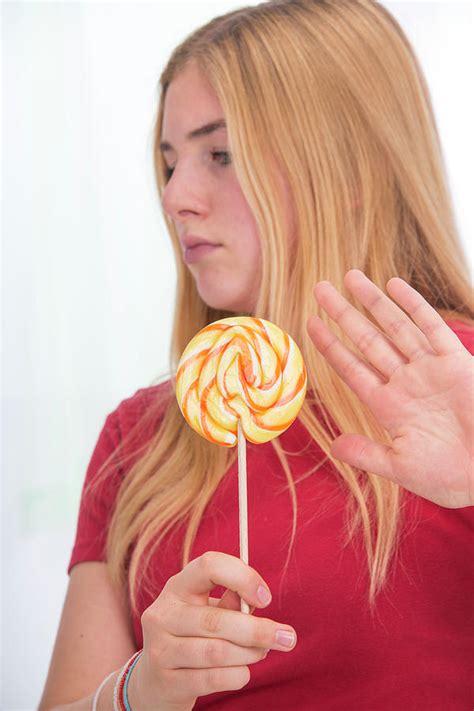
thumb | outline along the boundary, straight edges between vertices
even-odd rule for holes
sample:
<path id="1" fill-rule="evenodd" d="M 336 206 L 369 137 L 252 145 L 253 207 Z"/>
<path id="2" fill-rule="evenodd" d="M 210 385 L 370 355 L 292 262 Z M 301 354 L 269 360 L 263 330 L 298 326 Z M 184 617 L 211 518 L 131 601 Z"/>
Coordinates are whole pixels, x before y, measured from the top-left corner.
<path id="1" fill-rule="evenodd" d="M 343 434 L 336 438 L 331 445 L 331 454 L 336 458 L 362 470 L 371 472 L 392 479 L 393 475 L 391 460 L 392 449 L 384 444 L 376 443 L 367 437 L 356 434 Z"/>

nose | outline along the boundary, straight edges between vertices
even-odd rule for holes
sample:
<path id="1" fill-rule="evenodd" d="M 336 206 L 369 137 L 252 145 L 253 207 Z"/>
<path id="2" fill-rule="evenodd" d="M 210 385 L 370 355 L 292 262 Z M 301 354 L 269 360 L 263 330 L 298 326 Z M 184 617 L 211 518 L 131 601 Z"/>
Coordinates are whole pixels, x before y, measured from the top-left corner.
<path id="1" fill-rule="evenodd" d="M 194 217 L 197 215 L 205 215 L 208 209 L 205 188 L 202 179 L 202 175 L 200 181 L 196 171 L 186 170 L 183 164 L 181 168 L 177 166 L 168 181 L 162 195 L 162 206 L 168 217 L 176 222 L 184 222 L 189 217 Z"/>

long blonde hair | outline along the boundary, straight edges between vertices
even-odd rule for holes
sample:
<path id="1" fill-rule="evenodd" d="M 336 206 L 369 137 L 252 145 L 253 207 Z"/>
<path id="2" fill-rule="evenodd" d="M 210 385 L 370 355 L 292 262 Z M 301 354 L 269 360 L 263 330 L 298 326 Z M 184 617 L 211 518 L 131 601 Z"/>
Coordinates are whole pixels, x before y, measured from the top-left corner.
<path id="1" fill-rule="evenodd" d="M 260 230 L 262 258 L 261 286 L 254 314 L 278 324 L 296 340 L 302 351 L 308 370 L 308 397 L 298 417 L 325 454 L 347 491 L 347 542 L 359 531 L 363 535 L 370 576 L 368 598 L 372 604 L 387 578 L 397 545 L 402 511 L 402 492 L 396 484 L 369 472 L 361 472 L 331 457 L 330 444 L 339 432 L 358 432 L 378 441 L 390 442 L 387 434 L 312 345 L 306 330 L 307 317 L 316 311 L 326 322 L 330 321 L 313 301 L 312 288 L 318 280 L 328 279 L 341 290 L 347 269 L 360 268 L 382 289 L 390 277 L 398 275 L 415 287 L 445 318 L 454 317 L 470 322 L 473 317 L 469 279 L 457 232 L 429 92 L 413 50 L 400 27 L 387 10 L 373 0 L 273 0 L 218 16 L 188 36 L 173 52 L 161 76 L 154 149 L 156 179 L 160 198 L 166 185 L 166 167 L 159 149 L 164 102 L 168 85 L 190 60 L 196 62 L 215 90 L 226 119 L 234 170 Z M 186 524 L 182 564 L 188 563 L 193 540 L 206 506 L 237 453 L 211 444 L 185 426 L 174 397 L 170 397 L 160 426 L 122 481 L 108 533 L 107 558 L 112 579 L 119 585 L 130 584 L 133 611 L 137 611 L 137 587 L 147 584 L 148 564 L 165 536 L 178 525 Z M 200 298 L 189 271 L 183 265 L 175 226 L 164 216 L 175 249 L 178 279 L 171 354 L 171 371 L 174 375 L 181 352 L 199 329 L 228 313 L 209 308 Z M 297 495 L 288 460 L 278 440 L 272 442 L 286 474 L 294 515 L 287 565 L 297 525 Z M 294 209 L 296 240 L 290 245 L 281 182 L 275 182 L 275 174 L 284 177 Z M 331 327 L 346 344 L 348 339 L 331 323 Z"/>

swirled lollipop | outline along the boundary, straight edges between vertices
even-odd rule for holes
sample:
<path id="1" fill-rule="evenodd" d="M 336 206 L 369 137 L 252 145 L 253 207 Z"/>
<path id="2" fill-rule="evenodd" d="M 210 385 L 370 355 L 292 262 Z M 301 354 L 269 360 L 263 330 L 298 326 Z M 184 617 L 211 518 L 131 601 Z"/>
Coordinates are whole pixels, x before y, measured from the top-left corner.
<path id="1" fill-rule="evenodd" d="M 307 380 L 306 371 L 300 350 L 291 337 L 275 325 L 263 319 L 247 317 L 231 317 L 214 322 L 204 328 L 191 340 L 181 356 L 176 379 L 176 394 L 180 408 L 189 425 L 198 433 L 212 442 L 230 447 L 237 445 L 238 423 L 240 419 L 245 438 L 253 443 L 264 443 L 278 436 L 290 426 L 298 414 L 305 396 Z"/>
<path id="2" fill-rule="evenodd" d="M 276 437 L 287 429 L 295 419 L 304 401 L 307 383 L 307 376 L 301 352 L 290 336 L 269 321 L 250 317 L 232 317 L 213 322 L 197 333 L 184 350 L 179 363 L 176 379 L 176 394 L 179 406 L 188 424 L 198 433 L 210 441 L 228 447 L 238 445 L 239 514 L 240 558 L 248 564 L 248 535 L 246 457 L 246 439 L 253 443 L 264 443 Z M 241 611 L 249 613 L 249 605 L 241 599 Z"/>

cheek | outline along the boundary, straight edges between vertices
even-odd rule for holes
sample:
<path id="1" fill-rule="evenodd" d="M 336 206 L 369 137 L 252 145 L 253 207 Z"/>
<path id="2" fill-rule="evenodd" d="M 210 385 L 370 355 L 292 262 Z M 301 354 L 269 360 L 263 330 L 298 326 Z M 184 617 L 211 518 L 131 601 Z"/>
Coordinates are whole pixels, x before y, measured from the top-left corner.
<path id="1" fill-rule="evenodd" d="M 255 256 L 260 254 L 260 244 L 259 233 L 257 223 L 243 194 L 239 188 L 232 196 L 231 202 L 227 214 L 232 216 L 230 224 L 233 234 L 231 235 L 232 239 L 241 252 L 244 254 Z"/>

